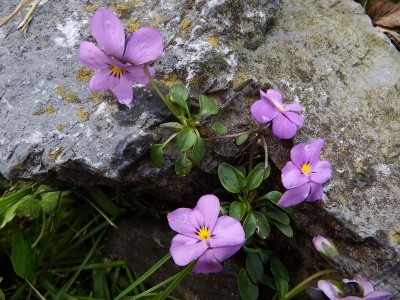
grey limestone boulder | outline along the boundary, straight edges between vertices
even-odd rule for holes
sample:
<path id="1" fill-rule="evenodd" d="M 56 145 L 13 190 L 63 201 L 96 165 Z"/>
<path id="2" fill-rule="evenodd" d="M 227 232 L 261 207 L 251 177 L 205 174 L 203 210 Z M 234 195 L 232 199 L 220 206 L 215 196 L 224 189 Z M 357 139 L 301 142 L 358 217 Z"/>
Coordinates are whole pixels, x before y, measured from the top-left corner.
<path id="1" fill-rule="evenodd" d="M 164 34 L 165 52 L 155 63 L 158 82 L 166 87 L 178 81 L 186 82 L 193 97 L 205 92 L 218 101 L 221 112 L 216 119 L 228 125 L 230 132 L 238 132 L 256 126 L 249 114 L 249 106 L 258 96 L 258 89 L 276 88 L 282 92 L 288 102 L 301 102 L 306 123 L 295 138 L 293 143 L 306 142 L 319 137 L 326 138 L 323 157 L 333 163 L 333 178 L 325 187 L 324 200 L 319 203 L 300 205 L 293 218 L 296 227 L 308 238 L 320 233 L 334 240 L 356 271 L 371 279 L 378 288 L 400 294 L 400 225 L 399 221 L 400 201 L 400 55 L 385 36 L 374 28 L 360 5 L 350 0 L 254 1 L 213 0 L 209 1 L 96 1 L 96 7 L 83 1 L 72 0 L 63 2 L 46 2 L 39 8 L 25 37 L 15 30 L 17 20 L 0 29 L 0 172 L 6 177 L 38 180 L 52 184 L 75 184 L 80 185 L 109 184 L 115 181 L 141 183 L 156 182 L 167 198 L 193 204 L 200 193 L 208 193 L 217 183 L 214 176 L 218 163 L 234 158 L 241 150 L 230 141 L 209 143 L 207 156 L 201 166 L 185 179 L 176 179 L 173 173 L 173 154 L 166 158 L 165 168 L 157 169 L 148 162 L 147 155 L 151 143 L 163 140 L 157 125 L 172 118 L 149 87 L 135 86 L 136 98 L 131 108 L 118 106 L 110 93 L 91 94 L 88 88 L 89 72 L 81 66 L 77 58 L 77 48 L 81 40 L 91 40 L 87 23 L 97 6 L 114 8 L 130 31 L 141 26 L 155 26 Z M 291 143 L 269 138 L 270 159 L 280 168 L 286 163 Z M 292 243 L 307 255 L 310 238 Z M 1 17 L 13 10 L 9 1 L 0 0 Z M 301 275 L 309 275 L 310 268 Z"/>

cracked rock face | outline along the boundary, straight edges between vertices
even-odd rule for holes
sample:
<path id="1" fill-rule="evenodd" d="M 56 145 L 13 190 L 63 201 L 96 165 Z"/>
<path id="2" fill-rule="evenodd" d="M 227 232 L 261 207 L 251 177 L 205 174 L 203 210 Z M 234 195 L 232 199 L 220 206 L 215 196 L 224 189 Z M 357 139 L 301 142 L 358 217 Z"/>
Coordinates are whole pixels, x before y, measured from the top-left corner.
<path id="1" fill-rule="evenodd" d="M 399 199 L 400 151 L 400 55 L 383 35 L 374 29 L 359 5 L 350 0 L 254 1 L 215 0 L 205 1 L 166 1 L 137 0 L 122 2 L 95 1 L 95 5 L 115 9 L 130 32 L 141 26 L 155 26 L 164 34 L 165 52 L 155 63 L 159 82 L 167 87 L 180 80 L 187 83 L 193 97 L 206 92 L 220 103 L 221 113 L 215 120 L 225 123 L 232 133 L 256 126 L 249 115 L 249 104 L 258 98 L 258 89 L 274 88 L 281 91 L 288 102 L 297 101 L 304 107 L 305 127 L 300 130 L 293 142 L 307 142 L 320 136 L 326 139 L 323 158 L 332 162 L 334 170 L 333 178 L 325 187 L 324 201 L 317 204 L 300 206 L 293 219 L 299 229 L 310 236 L 322 234 L 334 240 L 341 251 L 357 271 L 368 277 L 380 288 L 399 294 L 400 263 L 398 255 L 400 248 Z M 54 184 L 90 185 L 117 181 L 141 183 L 154 182 L 164 191 L 164 197 L 193 204 L 200 193 L 211 192 L 218 182 L 205 174 L 214 173 L 219 162 L 235 157 L 240 150 L 230 141 L 208 144 L 208 154 L 201 166 L 185 179 L 177 179 L 173 174 L 173 159 L 167 155 L 164 169 L 153 168 L 148 162 L 147 153 L 151 142 L 162 140 L 157 126 L 171 117 L 158 99 L 147 87 L 135 86 L 136 98 L 130 109 L 118 105 L 110 93 L 91 94 L 88 88 L 89 72 L 81 66 L 77 58 L 77 48 L 81 40 L 92 40 L 87 24 L 96 7 L 83 1 L 72 0 L 63 2 L 47 2 L 40 6 L 25 37 L 14 29 L 20 20 L 12 21 L 0 30 L 0 173 L 9 178 L 27 178 Z M 269 139 L 272 160 L 280 169 L 287 162 L 290 143 Z M 13 10 L 9 1 L 0 0 L 2 18 Z M 298 245 L 307 256 L 307 246 Z"/>

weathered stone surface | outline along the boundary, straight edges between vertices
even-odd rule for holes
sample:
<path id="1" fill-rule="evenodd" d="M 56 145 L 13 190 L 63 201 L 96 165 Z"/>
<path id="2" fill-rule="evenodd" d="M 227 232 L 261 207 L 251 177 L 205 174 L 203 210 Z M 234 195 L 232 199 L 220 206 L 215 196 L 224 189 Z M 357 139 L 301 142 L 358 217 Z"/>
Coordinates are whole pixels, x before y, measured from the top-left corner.
<path id="1" fill-rule="evenodd" d="M 139 276 L 146 271 L 165 255 L 168 253 L 171 240 L 175 234 L 169 227 L 165 218 L 161 220 L 147 219 L 133 217 L 126 217 L 118 223 L 118 230 L 112 229 L 113 232 L 108 235 L 105 250 L 109 255 L 124 258 Z M 215 274 L 203 275 L 205 274 L 189 274 L 176 289 L 173 294 L 182 299 L 193 299 L 210 300 L 218 298 L 225 299 L 240 299 L 236 282 L 236 275 L 242 266 L 235 260 L 231 259 L 224 262 L 224 268 L 222 272 Z M 172 258 L 166 264 L 150 277 L 146 283 L 151 286 L 159 283 L 177 273 L 182 269 L 173 263 Z"/>
<path id="2" fill-rule="evenodd" d="M 335 240 L 342 252 L 357 269 L 381 288 L 399 294 L 400 276 L 399 178 L 400 174 L 400 55 L 383 35 L 374 29 L 359 5 L 349 0 L 334 0 L 270 1 L 263 3 L 255 1 L 147 1 L 122 2 L 114 7 L 128 27 L 156 25 L 165 35 L 166 52 L 156 63 L 160 81 L 167 86 L 179 79 L 187 82 L 193 95 L 206 92 L 219 99 L 221 110 L 218 120 L 229 124 L 231 131 L 236 132 L 253 126 L 248 112 L 249 102 L 257 98 L 258 90 L 273 86 L 282 91 L 288 101 L 299 101 L 305 108 L 306 126 L 300 130 L 295 142 L 306 142 L 318 137 L 326 138 L 324 157 L 332 162 L 335 174 L 326 187 L 323 203 L 301 205 L 294 218 L 297 227 L 309 235 L 322 234 Z M 198 171 L 180 181 L 174 179 L 171 159 L 167 157 L 166 166 L 162 170 L 152 167 L 143 159 L 151 142 L 161 137 L 154 129 L 168 116 L 158 100 L 148 89 L 140 88 L 134 106 L 129 110 L 117 106 L 112 96 L 103 93 L 98 103 L 91 102 L 87 82 L 77 80 L 75 76 L 80 67 L 76 57 L 78 41 L 90 37 L 87 23 L 91 14 L 83 1 L 72 1 L 62 3 L 46 3 L 39 8 L 26 38 L 13 31 L 15 21 L 0 30 L 0 172 L 11 178 L 33 178 L 55 183 L 95 184 L 116 181 L 157 182 L 167 197 L 192 203 L 198 199 L 193 194 L 211 192 L 213 178 L 204 175 L 214 171 L 219 161 L 233 157 L 240 151 L 230 142 L 208 143 L 210 152 Z M 288 160 L 287 149 L 291 147 L 270 139 L 271 158 L 279 168 Z M 8 1 L 0 0 L 4 14 L 13 11 Z M 98 1 L 96 5 L 108 6 L 106 1 Z M 276 2 L 280 2 L 281 10 L 277 11 Z"/>

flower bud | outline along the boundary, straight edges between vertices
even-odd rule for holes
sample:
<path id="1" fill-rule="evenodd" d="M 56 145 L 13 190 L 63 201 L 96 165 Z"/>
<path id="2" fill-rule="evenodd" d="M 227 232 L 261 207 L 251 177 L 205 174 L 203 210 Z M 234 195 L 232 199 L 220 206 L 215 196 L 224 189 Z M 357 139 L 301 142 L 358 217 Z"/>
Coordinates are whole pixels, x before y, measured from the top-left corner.
<path id="1" fill-rule="evenodd" d="M 330 259 L 334 260 L 339 254 L 335 246 L 329 240 L 324 237 L 320 235 L 314 237 L 312 242 L 316 250 L 322 255 Z"/>

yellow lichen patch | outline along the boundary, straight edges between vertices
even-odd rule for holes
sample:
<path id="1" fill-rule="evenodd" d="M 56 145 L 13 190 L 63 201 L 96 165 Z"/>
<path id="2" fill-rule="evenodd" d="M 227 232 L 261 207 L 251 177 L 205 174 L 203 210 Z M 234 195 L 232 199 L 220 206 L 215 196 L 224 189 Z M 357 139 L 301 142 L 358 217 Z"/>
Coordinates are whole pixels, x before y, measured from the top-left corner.
<path id="1" fill-rule="evenodd" d="M 249 96 L 244 98 L 245 103 L 250 104 L 254 103 L 255 101 L 259 99 L 259 97 L 252 96 L 254 97 Z"/>
<path id="2" fill-rule="evenodd" d="M 128 22 L 128 24 L 127 29 L 126 29 L 128 33 L 131 33 L 139 29 L 140 25 L 140 24 L 136 18 L 130 18 Z"/>
<path id="3" fill-rule="evenodd" d="M 181 82 L 178 77 L 175 73 L 165 75 L 162 79 L 158 80 L 165 86 L 169 88 L 173 85 Z"/>
<path id="4" fill-rule="evenodd" d="M 90 101 L 94 103 L 98 103 L 100 101 L 101 95 L 102 94 L 94 92 L 91 94 Z"/>
<path id="5" fill-rule="evenodd" d="M 120 3 L 115 6 L 112 7 L 112 9 L 116 14 L 120 16 L 133 8 L 133 6 L 140 2 L 140 1 L 137 0 L 133 1 Z"/>
<path id="6" fill-rule="evenodd" d="M 249 75 L 245 72 L 241 71 L 236 74 L 236 75 L 232 80 L 233 88 L 236 88 L 244 83 L 249 79 Z"/>
<path id="7" fill-rule="evenodd" d="M 162 14 L 158 14 L 157 13 L 156 18 L 157 23 L 161 24 L 162 23 L 166 20 L 165 19 L 163 15 Z"/>
<path id="8" fill-rule="evenodd" d="M 214 47 L 219 47 L 220 43 L 220 42 L 217 38 L 213 37 L 208 37 L 207 40 L 208 43 Z"/>
<path id="9" fill-rule="evenodd" d="M 95 12 L 96 11 L 98 7 L 94 5 L 86 5 L 84 9 L 85 9 L 86 12 L 91 13 Z"/>
<path id="10" fill-rule="evenodd" d="M 155 29 L 159 28 L 158 27 L 158 24 L 157 23 L 153 23 L 149 25 L 151 26 L 149 27 L 151 27 Z"/>
<path id="11" fill-rule="evenodd" d="M 200 76 L 193 76 L 189 81 L 190 84 L 196 84 L 201 82 L 201 80 Z"/>
<path id="12" fill-rule="evenodd" d="M 61 146 L 59 147 L 58 147 L 54 149 L 51 148 L 48 153 L 48 157 L 53 160 L 56 160 L 61 153 L 63 149 Z"/>
<path id="13" fill-rule="evenodd" d="M 191 27 L 192 25 L 192 21 L 188 20 L 189 19 L 185 19 L 181 21 L 180 24 L 180 28 L 183 29 L 187 29 Z"/>
<path id="14" fill-rule="evenodd" d="M 60 131 L 58 132 L 63 132 L 65 128 L 65 126 L 61 124 L 59 124 L 56 126 L 56 130 Z"/>
<path id="15" fill-rule="evenodd" d="M 338 195 L 338 200 L 340 203 L 344 203 L 345 201 L 345 197 L 342 195 Z"/>
<path id="16" fill-rule="evenodd" d="M 16 164 L 14 168 L 17 170 L 21 170 L 21 171 L 26 169 L 26 166 L 24 164 L 20 163 Z"/>
<path id="17" fill-rule="evenodd" d="M 59 84 L 56 88 L 57 95 L 61 98 L 68 103 L 80 103 L 80 100 L 76 94 L 77 93 L 75 93 L 64 86 L 60 85 Z"/>
<path id="18" fill-rule="evenodd" d="M 55 113 L 55 109 L 53 105 L 52 104 L 50 105 L 45 108 L 44 109 L 44 114 L 49 115 L 53 114 Z"/>
<path id="19" fill-rule="evenodd" d="M 400 226 L 396 226 L 398 227 L 393 227 L 389 229 L 388 233 L 388 237 L 392 242 L 398 244 L 396 245 L 400 245 Z"/>
<path id="20" fill-rule="evenodd" d="M 90 80 L 90 78 L 94 75 L 95 71 L 86 67 L 81 67 L 77 70 L 76 75 L 76 79 L 80 81 L 86 81 Z"/>
<path id="21" fill-rule="evenodd" d="M 87 121 L 89 118 L 89 113 L 83 110 L 83 109 L 79 109 L 76 111 L 76 115 L 80 121 Z"/>

